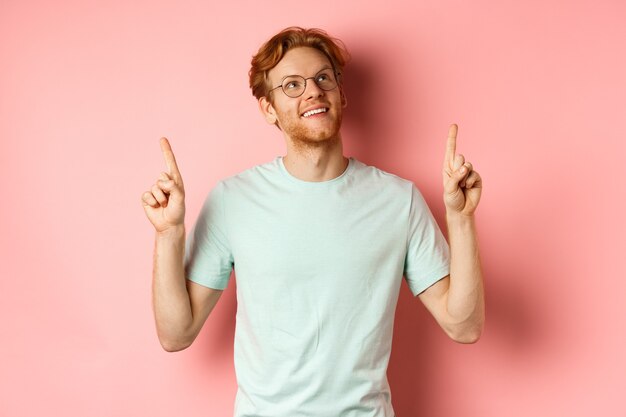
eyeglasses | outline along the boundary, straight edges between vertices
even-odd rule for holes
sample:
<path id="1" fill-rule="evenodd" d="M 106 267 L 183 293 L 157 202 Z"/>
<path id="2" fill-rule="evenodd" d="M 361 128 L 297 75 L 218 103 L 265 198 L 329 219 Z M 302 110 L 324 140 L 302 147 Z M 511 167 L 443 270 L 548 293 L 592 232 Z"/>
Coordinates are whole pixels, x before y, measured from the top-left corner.
<path id="1" fill-rule="evenodd" d="M 285 77 L 280 85 L 271 89 L 268 93 L 279 88 L 289 97 L 296 98 L 302 95 L 306 88 L 307 80 L 313 79 L 319 88 L 325 91 L 331 90 L 337 87 L 337 81 L 334 73 L 331 67 L 320 71 L 313 77 L 304 78 L 304 77 L 297 75 L 292 75 Z"/>

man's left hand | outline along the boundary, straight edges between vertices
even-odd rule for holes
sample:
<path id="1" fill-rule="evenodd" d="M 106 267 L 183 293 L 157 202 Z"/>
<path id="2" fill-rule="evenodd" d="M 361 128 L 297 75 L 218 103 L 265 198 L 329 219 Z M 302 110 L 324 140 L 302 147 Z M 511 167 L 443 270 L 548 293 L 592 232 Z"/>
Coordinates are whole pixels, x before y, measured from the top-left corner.
<path id="1" fill-rule="evenodd" d="M 449 129 L 443 171 L 444 198 L 447 214 L 459 214 L 468 216 L 472 216 L 479 202 L 482 189 L 482 180 L 478 172 L 474 170 L 472 164 L 465 160 L 464 156 L 460 154 L 456 155 L 456 139 L 458 128 L 456 124 L 452 124 Z"/>

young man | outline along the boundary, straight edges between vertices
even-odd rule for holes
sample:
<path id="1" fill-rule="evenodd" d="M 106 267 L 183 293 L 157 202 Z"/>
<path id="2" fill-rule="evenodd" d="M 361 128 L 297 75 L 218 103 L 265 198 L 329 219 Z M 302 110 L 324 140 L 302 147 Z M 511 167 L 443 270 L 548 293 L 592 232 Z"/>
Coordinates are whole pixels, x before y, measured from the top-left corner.
<path id="1" fill-rule="evenodd" d="M 342 87 L 342 70 L 349 57 L 342 44 L 319 29 L 286 28 L 263 45 L 253 59 L 249 82 L 266 121 L 279 127 L 287 145 L 287 154 L 222 180 L 210 192 L 193 229 L 186 239 L 184 227 L 184 185 L 168 140 L 160 139 L 169 170 L 142 198 L 146 214 L 156 229 L 153 298 L 158 337 L 166 351 L 183 350 L 193 342 L 226 286 L 234 267 L 237 279 L 237 307 L 234 358 L 238 386 L 234 416 L 294 417 L 299 416 L 394 416 L 386 373 L 391 347 L 394 316 L 402 277 L 453 341 L 473 344 L 480 336 L 484 321 L 483 285 L 473 216 L 483 184 L 479 175 L 461 155 L 455 155 L 457 125 L 450 128 L 443 168 L 444 196 L 450 247 L 442 234 L 419 190 L 412 182 L 343 155 L 340 125 L 347 100 Z"/>

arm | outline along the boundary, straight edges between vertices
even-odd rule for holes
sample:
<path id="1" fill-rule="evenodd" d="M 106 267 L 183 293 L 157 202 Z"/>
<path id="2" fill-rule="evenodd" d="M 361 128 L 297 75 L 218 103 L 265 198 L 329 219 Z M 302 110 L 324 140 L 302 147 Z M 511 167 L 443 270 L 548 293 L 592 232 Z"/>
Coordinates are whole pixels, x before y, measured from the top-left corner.
<path id="1" fill-rule="evenodd" d="M 446 217 L 451 256 L 450 274 L 430 287 L 419 295 L 421 300 L 447 334 L 454 340 L 460 343 L 473 343 L 478 340 L 483 330 L 485 317 L 484 296 L 484 290 L 474 218 L 456 215 L 448 213 Z"/>
<path id="2" fill-rule="evenodd" d="M 184 226 L 178 226 L 170 230 L 156 233 L 155 244 L 153 278 L 153 307 L 158 337 L 163 348 L 169 352 L 179 351 L 190 346 L 197 336 L 208 316 L 215 306 L 223 291 L 202 286 L 191 281 L 185 279 L 183 262 L 185 246 L 185 233 Z"/>
<path id="3" fill-rule="evenodd" d="M 481 177 L 473 168 L 472 164 L 465 161 L 464 156 L 456 153 L 457 124 L 450 125 L 443 168 L 444 200 L 446 207 L 446 219 L 450 249 L 450 274 L 423 292 L 420 297 L 427 308 L 450 337 L 461 343 L 475 343 L 481 335 L 484 325 L 485 315 L 483 282 L 474 217 L 475 210 L 479 202 L 483 186 Z"/>
<path id="4" fill-rule="evenodd" d="M 164 349 L 171 352 L 184 349 L 190 345 L 196 337 L 209 314 L 214 307 L 223 291 L 201 286 L 190 281 L 186 283 L 184 267 L 185 239 L 184 216 L 185 212 L 184 195 L 184 184 L 169 142 L 166 138 L 161 138 L 160 143 L 170 173 L 162 172 L 156 184 L 142 195 L 143 207 L 148 218 L 155 228 L 156 232 L 154 254 L 152 296 L 153 308 L 159 341 Z"/>

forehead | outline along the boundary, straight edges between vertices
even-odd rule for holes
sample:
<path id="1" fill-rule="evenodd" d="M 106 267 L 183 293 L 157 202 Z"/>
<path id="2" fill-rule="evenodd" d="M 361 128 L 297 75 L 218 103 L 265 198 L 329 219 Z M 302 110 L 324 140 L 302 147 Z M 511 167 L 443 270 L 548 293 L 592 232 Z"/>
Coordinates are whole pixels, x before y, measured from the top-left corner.
<path id="1" fill-rule="evenodd" d="M 317 49 L 309 47 L 298 47 L 289 50 L 283 57 L 275 67 L 270 70 L 268 74 L 271 80 L 276 81 L 282 80 L 285 76 L 292 75 L 312 76 L 324 67 L 332 67 L 330 60 L 324 53 Z"/>

